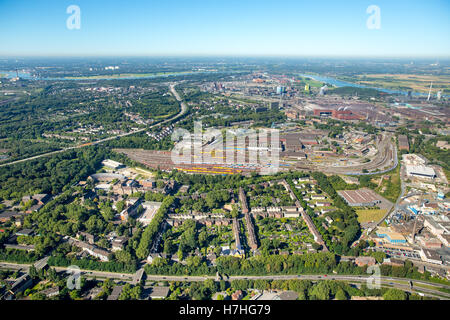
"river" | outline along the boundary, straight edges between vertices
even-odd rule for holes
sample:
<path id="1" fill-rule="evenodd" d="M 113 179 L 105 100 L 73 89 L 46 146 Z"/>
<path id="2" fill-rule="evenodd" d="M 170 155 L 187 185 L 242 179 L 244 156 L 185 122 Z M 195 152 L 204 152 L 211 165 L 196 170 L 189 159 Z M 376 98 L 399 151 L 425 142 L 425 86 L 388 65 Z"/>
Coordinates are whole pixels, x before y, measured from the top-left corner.
<path id="1" fill-rule="evenodd" d="M 19 78 L 30 80 L 41 80 L 56 81 L 60 80 L 75 81 L 98 80 L 121 80 L 148 79 L 162 77 L 198 74 L 207 73 L 211 73 L 211 71 L 204 71 L 200 72 L 189 72 L 160 74 L 145 76 L 126 76 L 118 77 L 100 76 L 97 78 L 80 78 L 54 77 L 50 78 L 33 76 L 28 72 L 18 72 Z M 373 87 L 363 85 L 340 80 L 335 78 L 326 76 L 309 74 L 298 74 L 303 77 L 306 77 L 338 87 L 345 87 L 345 86 L 361 88 L 368 88 L 373 89 L 390 94 L 398 94 L 407 95 L 408 91 L 395 90 L 383 88 Z M 0 71 L 0 74 L 6 74 L 9 79 L 16 77 L 16 71 Z M 412 95 L 417 96 L 427 96 L 427 93 L 412 92 Z M 448 95 L 442 95 L 442 97 L 448 97 Z"/>
<path id="2" fill-rule="evenodd" d="M 330 84 L 337 87 L 342 87 L 349 86 L 347 87 L 368 88 L 373 89 L 390 94 L 399 94 L 406 95 L 409 93 L 406 91 L 396 90 L 367 86 L 363 85 L 340 80 L 335 78 L 325 76 L 308 74 L 298 74 L 303 77 L 307 77 L 318 81 Z M 426 93 L 412 92 L 412 95 L 417 96 L 427 96 L 428 94 Z M 449 95 L 442 95 L 442 97 L 446 97 Z"/>

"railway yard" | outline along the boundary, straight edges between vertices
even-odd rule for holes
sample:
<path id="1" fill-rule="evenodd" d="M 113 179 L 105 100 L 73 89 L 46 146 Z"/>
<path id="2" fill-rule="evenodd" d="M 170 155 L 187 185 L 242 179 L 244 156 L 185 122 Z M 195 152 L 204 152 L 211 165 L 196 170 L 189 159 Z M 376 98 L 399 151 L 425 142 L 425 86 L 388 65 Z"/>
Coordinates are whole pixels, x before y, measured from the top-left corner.
<path id="1" fill-rule="evenodd" d="M 359 159 L 353 159 L 336 155 L 321 155 L 313 149 L 305 149 L 303 158 L 301 159 L 292 157 L 290 151 L 282 151 L 279 156 L 280 157 L 278 170 L 283 171 L 296 170 L 317 171 L 321 171 L 333 174 L 342 174 L 355 175 L 362 174 L 366 171 L 368 173 L 380 172 L 387 169 L 390 170 L 396 167 L 397 163 L 396 149 L 388 135 L 383 135 L 377 144 L 377 148 L 372 156 L 368 156 L 368 161 L 364 163 Z M 259 170 L 265 166 L 270 166 L 270 163 L 257 161 L 249 164 L 249 153 L 256 151 L 246 148 L 245 151 L 239 150 L 235 150 L 235 159 L 241 156 L 244 162 L 240 163 L 233 161 L 233 163 L 227 163 L 227 157 L 214 157 L 214 163 L 206 163 L 202 159 L 194 158 L 194 152 L 191 153 L 191 163 L 174 163 L 171 151 L 148 150 L 138 149 L 115 149 L 115 151 L 125 154 L 131 159 L 141 163 L 151 168 L 169 171 L 175 169 L 190 173 L 219 174 L 238 174 L 236 173 L 248 174 L 253 171 Z M 302 145 L 299 139 L 297 144 Z"/>

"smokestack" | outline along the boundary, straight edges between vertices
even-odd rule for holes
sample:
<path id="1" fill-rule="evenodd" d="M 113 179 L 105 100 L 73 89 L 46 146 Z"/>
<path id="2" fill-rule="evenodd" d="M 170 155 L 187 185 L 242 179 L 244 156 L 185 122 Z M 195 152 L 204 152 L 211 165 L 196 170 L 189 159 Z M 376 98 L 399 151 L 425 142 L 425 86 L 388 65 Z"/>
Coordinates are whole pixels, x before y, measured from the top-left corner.
<path id="1" fill-rule="evenodd" d="M 432 82 L 431 82 L 428 96 L 427 101 L 429 101 L 431 96 Z"/>

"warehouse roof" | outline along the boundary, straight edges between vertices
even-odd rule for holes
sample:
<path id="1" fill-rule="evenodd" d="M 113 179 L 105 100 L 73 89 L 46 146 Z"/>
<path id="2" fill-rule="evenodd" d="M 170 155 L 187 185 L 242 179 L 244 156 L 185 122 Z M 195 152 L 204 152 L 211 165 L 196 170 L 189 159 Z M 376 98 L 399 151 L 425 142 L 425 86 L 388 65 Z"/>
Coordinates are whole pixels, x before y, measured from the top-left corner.
<path id="1" fill-rule="evenodd" d="M 363 189 L 355 190 L 344 190 L 338 191 L 338 194 L 344 198 L 349 204 L 366 203 L 372 202 L 379 201 L 381 200 L 379 196 L 375 194 L 376 193 L 371 190 L 366 188 L 361 188 Z"/>
<path id="2" fill-rule="evenodd" d="M 408 165 L 406 166 L 407 174 L 409 175 L 413 174 L 427 176 L 436 176 L 434 169 L 430 167 L 426 166 L 416 166 Z"/>

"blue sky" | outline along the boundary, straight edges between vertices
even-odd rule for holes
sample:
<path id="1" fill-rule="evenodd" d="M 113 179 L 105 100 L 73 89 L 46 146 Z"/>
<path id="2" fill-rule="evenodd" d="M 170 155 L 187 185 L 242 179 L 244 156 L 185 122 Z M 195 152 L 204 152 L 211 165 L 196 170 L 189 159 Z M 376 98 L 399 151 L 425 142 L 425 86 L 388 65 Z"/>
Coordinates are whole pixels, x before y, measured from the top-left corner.
<path id="1" fill-rule="evenodd" d="M 158 55 L 234 55 L 327 56 L 410 56 L 450 57 L 450 0 L 407 1 L 399 0 L 344 1 L 332 0 L 310 1 L 294 0 L 275 1 L 271 0 L 147 0 L 111 0 L 107 1 L 97 0 L 54 0 L 0 0 L 0 55 Z M 69 5 L 78 5 L 81 10 L 81 30 L 69 30 L 66 26 L 67 15 L 66 10 Z M 369 16 L 365 11 L 369 5 L 377 5 L 381 11 L 381 30 L 369 30 L 365 24 Z"/>

